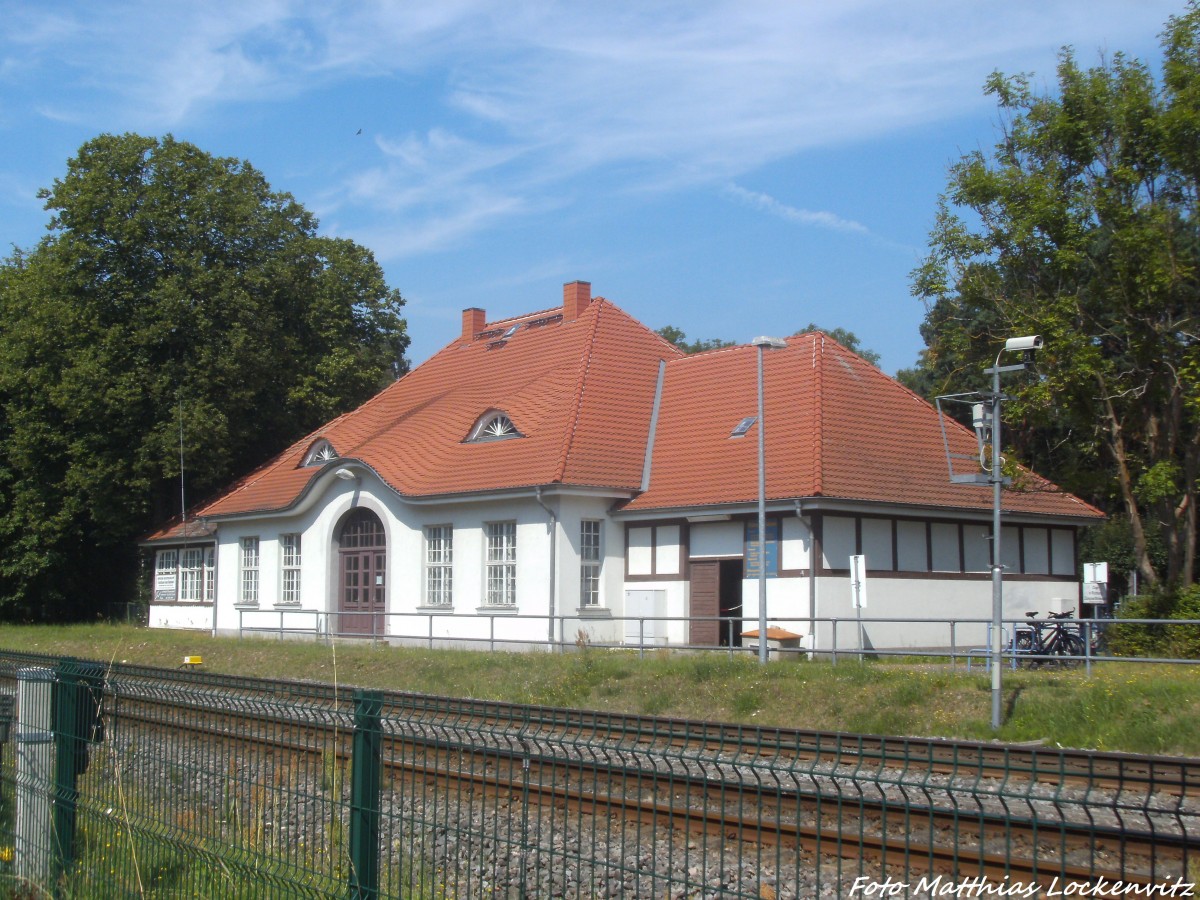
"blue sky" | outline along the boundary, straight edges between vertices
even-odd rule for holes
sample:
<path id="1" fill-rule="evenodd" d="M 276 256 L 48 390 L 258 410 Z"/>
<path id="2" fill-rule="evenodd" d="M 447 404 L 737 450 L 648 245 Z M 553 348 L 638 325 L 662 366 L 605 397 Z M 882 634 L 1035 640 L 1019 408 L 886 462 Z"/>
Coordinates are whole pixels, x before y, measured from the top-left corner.
<path id="1" fill-rule="evenodd" d="M 759 334 L 789 334 L 809 323 L 853 330 L 891 374 L 917 360 L 923 306 L 909 293 L 909 272 L 920 262 L 948 165 L 965 152 L 994 144 L 998 112 L 981 87 L 990 71 L 1028 72 L 1052 86 L 1057 51 L 1070 44 L 1085 65 L 1118 51 L 1156 62 L 1163 25 L 1184 4 L 1142 0 L 842 0 L 838 2 L 474 2 L 290 2 L 286 1 L 0 2 L 0 242 L 29 248 L 43 235 L 47 217 L 35 192 L 53 183 L 82 142 L 100 133 L 173 134 L 214 154 L 248 160 L 317 215 L 324 233 L 348 237 L 372 249 L 405 299 L 413 362 L 418 364 L 458 334 L 462 308 L 481 305 L 492 319 L 558 305 L 563 282 L 581 279 L 653 328 L 674 324 L 692 337 L 746 341 Z"/>

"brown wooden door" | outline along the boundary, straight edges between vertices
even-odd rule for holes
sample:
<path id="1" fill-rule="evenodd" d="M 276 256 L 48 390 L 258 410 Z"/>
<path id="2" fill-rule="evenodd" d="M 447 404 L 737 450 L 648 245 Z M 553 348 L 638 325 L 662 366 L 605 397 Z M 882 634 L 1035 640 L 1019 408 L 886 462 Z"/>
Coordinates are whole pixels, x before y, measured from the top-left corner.
<path id="1" fill-rule="evenodd" d="M 385 633 L 384 615 L 386 607 L 386 542 L 382 524 L 376 515 L 367 509 L 359 509 L 352 513 L 343 526 L 339 540 L 339 628 L 340 633 L 381 635 Z"/>
<path id="2" fill-rule="evenodd" d="M 719 643 L 720 625 L 716 618 L 720 610 L 720 561 L 705 561 L 690 563 L 690 603 L 689 644 L 714 646 Z"/>

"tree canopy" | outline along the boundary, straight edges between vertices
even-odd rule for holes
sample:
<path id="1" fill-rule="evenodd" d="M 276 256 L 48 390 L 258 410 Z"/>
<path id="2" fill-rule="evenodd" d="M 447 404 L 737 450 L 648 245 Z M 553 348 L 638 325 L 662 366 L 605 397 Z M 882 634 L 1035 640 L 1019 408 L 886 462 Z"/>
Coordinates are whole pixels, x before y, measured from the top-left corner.
<path id="1" fill-rule="evenodd" d="M 1060 53 L 1055 92 L 1037 93 L 1029 76 L 994 74 L 986 85 L 1002 113 L 1001 137 L 991 152 L 975 151 L 953 165 L 930 238 L 930 255 L 914 273 L 914 293 L 927 303 L 922 360 L 905 380 L 930 394 L 974 389 L 1008 337 L 1036 333 L 1046 338 L 1035 378 L 1006 380 L 1008 430 L 1022 453 L 1047 475 L 1129 519 L 1139 573 L 1150 582 L 1190 584 L 1196 579 L 1197 478 L 1200 473 L 1200 37 L 1200 12 L 1194 4 L 1165 26 L 1161 79 L 1144 63 L 1120 54 L 1084 69 L 1069 48 Z M 1161 541 L 1166 565 L 1155 566 L 1152 550 Z"/>
<path id="2" fill-rule="evenodd" d="M 51 216 L 46 237 L 31 251 L 15 251 L 0 270 L 0 612 L 27 617 L 66 617 L 99 611 L 110 601 L 131 599 L 136 569 L 136 539 L 180 509 L 180 453 L 188 502 L 201 499 L 262 462 L 329 418 L 363 401 L 406 368 L 407 337 L 400 294 L 388 286 L 371 252 L 349 240 L 319 236 L 316 219 L 288 194 L 272 191 L 264 177 L 247 162 L 211 156 L 187 142 L 128 135 L 96 137 L 81 148 L 62 178 L 40 193 Z"/>
<path id="3" fill-rule="evenodd" d="M 688 342 L 686 333 L 674 326 L 668 325 L 657 330 L 657 334 L 676 346 L 685 353 L 691 354 L 735 345 L 738 342 L 715 338 Z"/>
<path id="4" fill-rule="evenodd" d="M 878 366 L 881 359 L 880 354 L 872 350 L 863 347 L 859 338 L 854 332 L 838 327 L 830 329 L 821 327 L 812 322 L 793 334 L 797 335 L 819 330 L 837 342 L 873 365 Z"/>
<path id="5" fill-rule="evenodd" d="M 686 333 L 674 326 L 668 325 L 657 330 L 657 334 L 675 345 L 684 352 L 689 354 L 731 346 L 738 342 L 716 338 L 688 342 Z M 843 328 L 824 329 L 811 323 L 793 333 L 793 336 L 820 330 L 873 365 L 878 365 L 880 358 L 878 353 L 862 347 L 859 339 L 854 333 Z"/>

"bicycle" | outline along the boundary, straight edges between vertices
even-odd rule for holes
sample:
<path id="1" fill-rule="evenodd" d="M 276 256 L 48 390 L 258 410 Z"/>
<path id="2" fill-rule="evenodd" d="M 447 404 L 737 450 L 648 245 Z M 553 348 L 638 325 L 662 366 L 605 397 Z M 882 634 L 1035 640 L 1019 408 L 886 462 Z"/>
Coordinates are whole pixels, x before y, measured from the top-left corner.
<path id="1" fill-rule="evenodd" d="M 1032 627 L 1016 629 L 1014 647 L 1019 665 L 1033 667 L 1044 665 L 1051 666 L 1074 667 L 1080 664 L 1085 654 L 1085 647 L 1077 625 L 1073 620 L 1073 612 L 1047 613 L 1047 620 L 1035 621 L 1038 611 L 1026 613 Z"/>

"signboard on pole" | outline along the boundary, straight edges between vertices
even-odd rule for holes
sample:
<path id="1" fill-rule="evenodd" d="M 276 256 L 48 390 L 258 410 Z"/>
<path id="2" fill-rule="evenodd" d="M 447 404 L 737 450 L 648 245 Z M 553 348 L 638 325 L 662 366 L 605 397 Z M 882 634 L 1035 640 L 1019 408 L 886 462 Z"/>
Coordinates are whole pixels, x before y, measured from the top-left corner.
<path id="1" fill-rule="evenodd" d="M 1082 603 L 1092 605 L 1102 605 L 1108 603 L 1108 562 L 1083 563 L 1084 573 Z"/>

